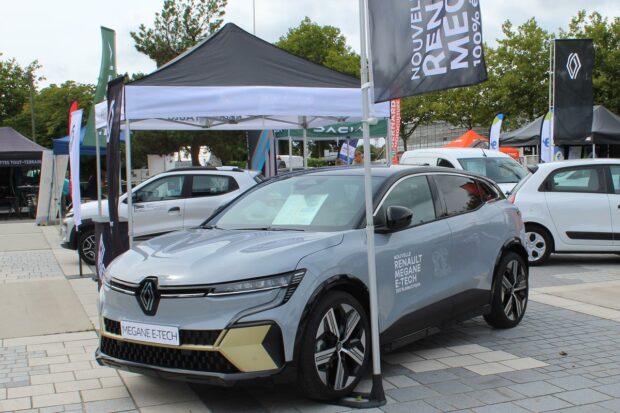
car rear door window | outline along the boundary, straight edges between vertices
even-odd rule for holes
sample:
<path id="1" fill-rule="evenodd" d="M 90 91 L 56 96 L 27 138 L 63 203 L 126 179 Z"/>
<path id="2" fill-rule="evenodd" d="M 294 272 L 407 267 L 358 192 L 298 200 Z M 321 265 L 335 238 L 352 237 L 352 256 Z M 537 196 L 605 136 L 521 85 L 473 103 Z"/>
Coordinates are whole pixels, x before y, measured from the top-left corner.
<path id="1" fill-rule="evenodd" d="M 413 213 L 413 217 L 411 225 L 418 225 L 435 220 L 436 216 L 432 193 L 426 176 L 414 176 L 403 180 L 394 185 L 384 200 L 382 206 L 382 211 L 386 211 L 389 206 L 402 206 L 410 209 Z"/>
<path id="2" fill-rule="evenodd" d="M 446 216 L 451 216 L 460 214 L 475 210 L 482 204 L 479 187 L 474 179 L 468 177 L 455 175 L 440 175 L 434 175 L 437 188 L 445 202 L 446 210 Z"/>
<path id="3" fill-rule="evenodd" d="M 604 182 L 602 169 L 595 167 L 567 168 L 555 172 L 548 178 L 546 187 L 548 191 L 555 192 L 571 192 L 594 193 L 606 192 Z"/>
<path id="4" fill-rule="evenodd" d="M 239 188 L 239 186 L 234 178 L 229 176 L 211 175 L 194 175 L 193 177 L 191 195 L 193 197 L 200 197 L 221 195 L 235 190 Z"/>
<path id="5" fill-rule="evenodd" d="M 615 194 L 620 194 L 620 166 L 610 166 L 612 183 L 613 189 Z"/>
<path id="6" fill-rule="evenodd" d="M 499 192 L 493 187 L 485 182 L 479 180 L 475 180 L 478 184 L 480 191 L 480 195 L 483 202 L 487 202 L 496 200 L 501 198 Z"/>

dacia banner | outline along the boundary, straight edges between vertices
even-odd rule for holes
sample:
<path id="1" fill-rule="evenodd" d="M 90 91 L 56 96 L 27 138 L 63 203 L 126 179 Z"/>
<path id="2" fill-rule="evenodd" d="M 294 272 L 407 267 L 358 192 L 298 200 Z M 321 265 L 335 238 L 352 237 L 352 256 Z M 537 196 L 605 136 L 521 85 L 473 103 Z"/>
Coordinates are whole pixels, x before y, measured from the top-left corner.
<path id="1" fill-rule="evenodd" d="M 594 63 L 594 47 L 591 39 L 564 39 L 555 41 L 554 96 L 554 131 L 555 143 L 559 145 L 584 144 L 587 137 L 591 136 L 593 112 L 593 99 L 592 74 Z"/>
<path id="2" fill-rule="evenodd" d="M 108 195 L 108 204 L 111 232 L 114 251 L 118 251 L 119 255 L 123 250 L 123 241 L 124 235 L 119 224 L 118 203 L 120 172 L 120 141 L 121 109 L 124 103 L 123 99 L 124 83 L 124 75 L 113 80 L 108 83 L 107 99 L 108 105 L 108 131 L 109 141 L 107 145 L 107 173 Z"/>
<path id="3" fill-rule="evenodd" d="M 374 90 L 376 103 L 397 98 L 480 83 L 488 79 L 484 57 L 481 18 L 479 0 L 368 0 L 373 72 L 375 86 Z"/>
<path id="4" fill-rule="evenodd" d="M 70 115 L 69 153 L 71 184 L 71 194 L 73 206 L 74 222 L 78 230 L 81 223 L 81 202 L 80 179 L 80 135 L 83 109 L 79 109 L 71 112 Z"/>
<path id="5" fill-rule="evenodd" d="M 494 150 L 499 150 L 500 143 L 499 142 L 504 115 L 502 114 L 497 114 L 493 120 L 490 130 L 489 137 L 490 135 L 489 142 L 489 149 Z"/>

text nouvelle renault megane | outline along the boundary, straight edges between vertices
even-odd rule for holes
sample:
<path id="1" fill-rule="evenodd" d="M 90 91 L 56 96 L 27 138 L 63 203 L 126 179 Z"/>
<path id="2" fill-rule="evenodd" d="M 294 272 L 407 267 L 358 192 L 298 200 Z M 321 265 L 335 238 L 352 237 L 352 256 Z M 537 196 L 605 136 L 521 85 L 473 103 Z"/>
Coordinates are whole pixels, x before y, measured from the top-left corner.
<path id="1" fill-rule="evenodd" d="M 140 373 L 180 379 L 228 382 L 259 377 L 296 377 L 307 395 L 320 399 L 335 399 L 351 392 L 364 374 L 370 360 L 370 342 L 363 175 L 361 168 L 315 170 L 280 177 L 259 185 L 244 194 L 198 228 L 168 234 L 140 244 L 116 259 L 106 270 L 100 297 L 101 337 L 97 357 L 100 364 Z M 421 167 L 396 167 L 372 169 L 380 333 L 382 347 L 389 350 L 423 337 L 447 323 L 482 315 L 491 326 L 507 329 L 520 323 L 528 301 L 528 270 L 524 228 L 518 209 L 506 200 L 496 184 L 484 177 L 452 169 Z"/>

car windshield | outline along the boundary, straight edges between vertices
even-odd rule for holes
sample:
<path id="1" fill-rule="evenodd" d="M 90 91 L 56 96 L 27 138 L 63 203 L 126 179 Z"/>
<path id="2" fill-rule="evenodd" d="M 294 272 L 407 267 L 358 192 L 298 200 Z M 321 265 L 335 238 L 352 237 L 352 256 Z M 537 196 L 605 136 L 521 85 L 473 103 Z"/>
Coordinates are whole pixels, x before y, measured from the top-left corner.
<path id="1" fill-rule="evenodd" d="M 478 158 L 458 158 L 460 163 L 465 170 L 483 175 L 498 183 L 515 183 L 519 181 L 528 174 L 527 170 L 517 162 L 511 158 L 495 157 L 480 157 Z"/>
<path id="2" fill-rule="evenodd" d="M 354 228 L 362 217 L 364 210 L 364 176 L 314 175 L 302 175 L 275 181 L 250 192 L 230 206 L 207 224 L 222 229 L 301 230 L 324 232 L 345 230 Z M 373 177 L 373 193 L 385 178 Z"/>

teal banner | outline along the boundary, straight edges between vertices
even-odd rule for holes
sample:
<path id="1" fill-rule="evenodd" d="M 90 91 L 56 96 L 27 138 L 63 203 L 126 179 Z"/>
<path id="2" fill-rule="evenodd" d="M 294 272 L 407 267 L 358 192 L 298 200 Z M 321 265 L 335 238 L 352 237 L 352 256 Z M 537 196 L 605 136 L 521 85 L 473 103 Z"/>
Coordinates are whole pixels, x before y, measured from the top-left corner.
<path id="1" fill-rule="evenodd" d="M 115 34 L 113 30 L 101 26 L 102 46 L 102 53 L 100 71 L 94 98 L 94 104 L 98 103 L 104 100 L 106 96 L 108 82 L 116 77 Z M 95 111 L 94 106 L 90 111 L 86 127 L 85 136 L 82 143 L 83 146 L 90 146 L 94 147 L 96 144 Z M 106 139 L 102 134 L 99 139 L 99 147 L 106 148 Z"/>
<path id="2" fill-rule="evenodd" d="M 362 138 L 362 122 L 347 122 L 345 123 L 338 123 L 316 128 L 311 128 L 307 130 L 307 137 L 313 139 L 331 139 Z M 388 121 L 382 118 L 376 125 L 370 125 L 370 137 L 386 137 Z M 290 130 L 283 130 L 275 131 L 275 135 L 277 139 L 282 139 L 290 137 L 297 139 L 303 138 L 303 130 L 299 129 L 292 129 Z"/>

